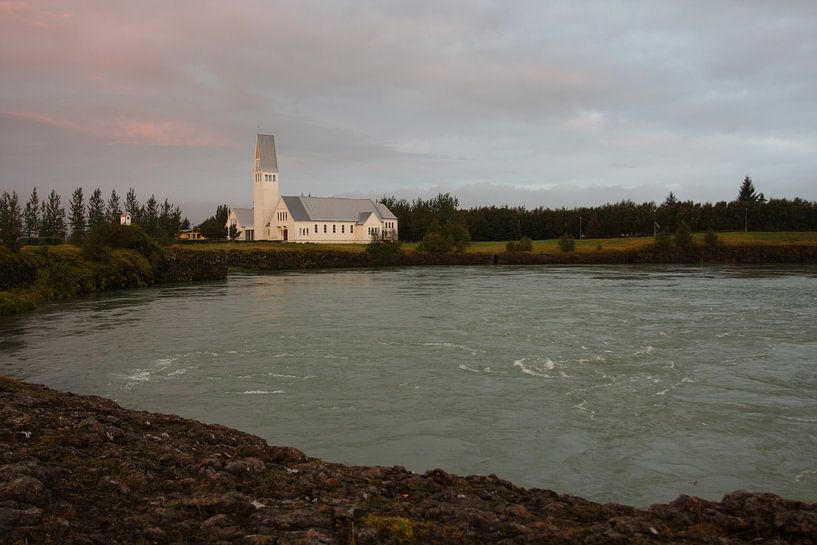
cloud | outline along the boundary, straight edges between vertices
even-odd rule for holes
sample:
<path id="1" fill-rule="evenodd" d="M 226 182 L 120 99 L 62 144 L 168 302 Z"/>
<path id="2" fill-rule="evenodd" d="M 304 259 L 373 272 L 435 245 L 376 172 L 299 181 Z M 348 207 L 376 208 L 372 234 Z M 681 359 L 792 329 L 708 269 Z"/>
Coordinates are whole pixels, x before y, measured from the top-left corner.
<path id="1" fill-rule="evenodd" d="M 177 147 L 219 147 L 227 144 L 224 139 L 213 134 L 174 119 L 147 120 L 128 117 L 119 117 L 115 119 L 101 119 L 78 121 L 63 117 L 28 111 L 5 111 L 3 115 L 22 121 L 55 128 L 71 133 L 107 143 Z"/>

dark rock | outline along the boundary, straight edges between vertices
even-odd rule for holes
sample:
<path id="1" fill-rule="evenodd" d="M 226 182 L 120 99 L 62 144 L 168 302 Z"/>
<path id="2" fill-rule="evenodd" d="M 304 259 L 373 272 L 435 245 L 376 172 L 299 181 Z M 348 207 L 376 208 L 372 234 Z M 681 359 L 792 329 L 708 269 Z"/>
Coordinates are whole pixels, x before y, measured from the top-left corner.
<path id="1" fill-rule="evenodd" d="M 431 544 L 544 543 L 814 543 L 817 532 L 817 505 L 787 500 L 773 494 L 734 492 L 718 503 L 688 496 L 642 510 L 615 504 L 600 504 L 546 490 L 525 490 L 495 476 L 460 477 L 437 468 L 419 476 L 400 467 L 350 467 L 313 460 L 295 448 L 268 446 L 259 438 L 220 426 L 209 426 L 172 416 L 129 411 L 101 398 L 74 396 L 0 377 L 0 436 L 15 422 L 24 422 L 31 439 L 23 442 L 6 433 L 0 446 L 0 542 L 97 544 L 118 543 L 347 544 L 427 543 Z"/>

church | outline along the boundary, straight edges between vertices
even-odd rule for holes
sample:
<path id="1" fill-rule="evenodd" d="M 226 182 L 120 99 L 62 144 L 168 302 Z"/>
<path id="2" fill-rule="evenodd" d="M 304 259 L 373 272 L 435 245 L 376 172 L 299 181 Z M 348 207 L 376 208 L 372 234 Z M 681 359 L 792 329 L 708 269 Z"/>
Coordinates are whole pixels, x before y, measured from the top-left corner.
<path id="1" fill-rule="evenodd" d="M 234 225 L 239 240 L 265 240 L 304 243 L 368 243 L 375 237 L 396 240 L 398 236 L 398 221 L 395 215 L 385 206 L 370 199 L 281 196 L 279 175 L 274 136 L 258 134 L 256 139 L 255 158 L 253 172 L 253 208 L 230 208 L 226 226 L 228 230 Z"/>

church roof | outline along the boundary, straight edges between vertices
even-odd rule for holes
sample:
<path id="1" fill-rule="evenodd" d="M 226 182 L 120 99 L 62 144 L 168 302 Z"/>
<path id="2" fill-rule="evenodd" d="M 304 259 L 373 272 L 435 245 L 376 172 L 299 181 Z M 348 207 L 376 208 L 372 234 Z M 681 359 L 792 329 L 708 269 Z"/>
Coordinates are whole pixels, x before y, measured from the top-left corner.
<path id="1" fill-rule="evenodd" d="M 253 208 L 233 208 L 232 211 L 235 215 L 239 223 L 242 227 L 249 228 L 253 227 Z"/>
<path id="2" fill-rule="evenodd" d="M 260 159 L 260 170 L 266 172 L 278 172 L 277 159 L 274 139 L 274 135 L 269 135 L 257 134 L 256 153 L 256 159 Z"/>
<path id="3" fill-rule="evenodd" d="M 281 196 L 294 221 L 337 221 L 354 222 L 360 224 L 364 222 L 371 214 L 375 214 L 380 220 L 397 218 L 385 206 L 370 199 L 336 198 Z"/>

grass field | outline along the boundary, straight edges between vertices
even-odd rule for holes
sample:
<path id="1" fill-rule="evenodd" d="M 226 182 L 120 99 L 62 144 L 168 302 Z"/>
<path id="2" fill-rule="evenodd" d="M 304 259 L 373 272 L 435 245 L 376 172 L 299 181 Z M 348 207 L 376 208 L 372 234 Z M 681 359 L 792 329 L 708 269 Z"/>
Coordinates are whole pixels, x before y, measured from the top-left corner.
<path id="1" fill-rule="evenodd" d="M 221 242 L 201 242 L 176 245 L 187 249 L 196 250 L 231 249 L 269 251 L 324 251 L 363 252 L 366 246 L 362 244 L 288 244 L 277 242 L 256 241 L 231 243 Z M 718 234 L 721 243 L 727 245 L 785 245 L 796 244 L 817 245 L 817 232 L 724 232 Z M 585 239 L 576 241 L 576 253 L 584 253 L 603 251 L 632 251 L 648 247 L 654 243 L 653 237 L 627 237 L 629 238 Z M 506 242 L 498 241 L 480 241 L 470 243 L 465 253 L 484 253 L 493 254 L 505 252 Z M 559 252 L 557 239 L 533 241 L 533 253 L 555 253 Z M 418 242 L 405 242 L 401 247 L 404 251 L 411 252 L 416 250 Z M 695 233 L 693 239 L 695 244 L 703 244 L 703 233 Z"/>

